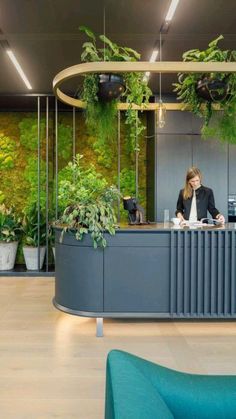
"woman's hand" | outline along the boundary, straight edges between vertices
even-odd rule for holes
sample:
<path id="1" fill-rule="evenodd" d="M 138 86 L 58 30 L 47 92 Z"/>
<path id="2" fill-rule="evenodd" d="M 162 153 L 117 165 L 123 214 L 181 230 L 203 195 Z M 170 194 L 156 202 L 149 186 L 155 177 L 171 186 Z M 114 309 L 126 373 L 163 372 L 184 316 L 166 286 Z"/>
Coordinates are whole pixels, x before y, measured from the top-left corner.
<path id="1" fill-rule="evenodd" d="M 176 217 L 180 219 L 180 223 L 181 223 L 186 220 L 184 218 L 182 214 L 183 213 L 178 212 L 176 216 L 178 216 Z"/>
<path id="2" fill-rule="evenodd" d="M 225 218 L 222 214 L 218 214 L 216 217 L 217 221 L 218 221 L 223 224 L 225 224 Z"/>

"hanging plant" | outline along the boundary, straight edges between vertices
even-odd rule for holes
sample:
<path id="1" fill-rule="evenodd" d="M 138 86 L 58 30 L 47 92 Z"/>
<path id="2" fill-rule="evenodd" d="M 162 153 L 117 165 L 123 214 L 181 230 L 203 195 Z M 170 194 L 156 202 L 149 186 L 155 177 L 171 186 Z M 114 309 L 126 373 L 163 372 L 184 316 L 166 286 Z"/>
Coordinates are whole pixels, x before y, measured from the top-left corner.
<path id="1" fill-rule="evenodd" d="M 96 137 L 94 147 L 104 163 L 106 161 L 108 168 L 111 163 L 108 157 L 110 154 L 110 146 L 112 142 L 116 141 L 117 123 L 117 104 L 118 98 L 111 95 L 112 100 L 106 102 L 102 99 L 100 94 L 101 88 L 101 79 L 103 84 L 105 77 L 97 74 L 89 74 L 85 76 L 81 94 L 82 99 L 87 102 L 86 115 L 86 123 L 90 134 Z M 132 150 L 138 149 L 138 137 L 145 128 L 139 118 L 138 111 L 132 109 L 132 103 L 140 106 L 143 104 L 148 103 L 151 92 L 144 77 L 144 73 L 133 73 L 118 74 L 119 78 L 117 90 L 120 91 L 122 100 L 129 104 L 129 108 L 126 112 L 126 123 L 129 128 L 129 140 Z M 140 58 L 140 54 L 131 48 L 119 46 L 104 35 L 99 35 L 99 40 L 103 43 L 103 47 L 98 48 L 96 37 L 90 29 L 82 25 L 79 29 L 87 35 L 90 41 L 83 44 L 83 51 L 81 57 L 81 61 L 86 62 L 111 61 L 138 61 Z M 125 88 L 123 89 L 121 80 L 124 80 L 124 84 Z"/>
<path id="2" fill-rule="evenodd" d="M 178 83 L 174 84 L 178 99 L 186 105 L 184 109 L 189 106 L 193 113 L 203 118 L 204 122 L 201 131 L 204 138 L 217 137 L 223 141 L 231 143 L 236 143 L 236 73 L 212 73 L 208 74 L 192 73 L 178 74 Z M 229 62 L 236 61 L 236 50 L 221 50 L 218 46 L 218 42 L 224 38 L 221 34 L 218 38 L 209 43 L 208 48 L 202 51 L 195 49 L 188 51 L 183 54 L 183 61 L 206 62 Z M 216 104 L 219 105 L 222 112 L 216 109 Z"/>

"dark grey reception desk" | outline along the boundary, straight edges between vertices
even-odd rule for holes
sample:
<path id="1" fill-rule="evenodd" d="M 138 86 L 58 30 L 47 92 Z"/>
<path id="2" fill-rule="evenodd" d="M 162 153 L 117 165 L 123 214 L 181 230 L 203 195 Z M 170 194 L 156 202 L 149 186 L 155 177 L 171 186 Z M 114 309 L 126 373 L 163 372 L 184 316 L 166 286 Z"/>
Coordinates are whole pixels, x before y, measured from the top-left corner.
<path id="1" fill-rule="evenodd" d="M 117 317 L 211 319 L 218 318 L 225 319 L 236 318 L 236 224 L 230 223 L 222 227 L 204 227 L 195 229 L 183 228 L 176 228 L 171 225 L 155 224 L 144 226 L 129 226 L 119 229 L 115 236 L 106 236 L 108 246 L 104 249 L 94 249 L 88 236 L 82 241 L 78 241 L 71 235 L 65 234 L 62 244 L 59 240 L 61 231 L 56 229 L 56 279 L 54 304 L 59 309 L 72 314 L 97 318 L 97 335 L 102 335 L 102 318 L 107 317 Z"/>

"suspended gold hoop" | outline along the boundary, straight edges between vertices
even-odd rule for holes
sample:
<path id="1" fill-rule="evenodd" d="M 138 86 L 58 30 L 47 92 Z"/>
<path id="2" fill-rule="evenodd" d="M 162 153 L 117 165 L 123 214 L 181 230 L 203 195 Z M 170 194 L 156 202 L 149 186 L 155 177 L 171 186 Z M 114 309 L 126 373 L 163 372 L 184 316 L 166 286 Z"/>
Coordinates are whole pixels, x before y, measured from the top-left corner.
<path id="1" fill-rule="evenodd" d="M 78 99 L 73 98 L 60 90 L 61 85 L 67 80 L 80 75 L 85 75 L 91 73 L 115 73 L 136 72 L 165 73 L 218 73 L 216 72 L 227 73 L 236 72 L 236 62 L 161 62 L 145 62 L 95 62 L 78 64 L 67 68 L 58 73 L 53 80 L 53 90 L 56 97 L 65 104 L 80 108 L 86 108 L 86 103 Z M 184 104 L 178 103 L 165 103 L 166 110 L 178 110 L 183 109 Z M 157 110 L 158 104 L 150 103 L 141 107 L 136 105 L 132 105 L 133 109 Z M 121 110 L 124 110 L 128 108 L 129 104 L 123 103 L 118 103 L 117 107 Z"/>

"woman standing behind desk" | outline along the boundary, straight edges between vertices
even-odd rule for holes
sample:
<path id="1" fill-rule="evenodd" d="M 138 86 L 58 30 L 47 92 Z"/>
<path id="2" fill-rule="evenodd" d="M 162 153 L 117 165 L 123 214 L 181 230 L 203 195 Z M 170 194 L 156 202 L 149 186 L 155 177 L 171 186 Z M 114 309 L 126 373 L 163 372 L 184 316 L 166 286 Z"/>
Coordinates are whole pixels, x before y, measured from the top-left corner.
<path id="1" fill-rule="evenodd" d="M 187 170 L 185 185 L 184 189 L 180 190 L 180 191 L 177 203 L 176 216 L 181 219 L 181 222 L 188 220 L 191 222 L 195 222 L 207 217 L 207 210 L 211 214 L 212 218 L 217 220 L 222 223 L 225 223 L 225 218 L 218 210 L 215 206 L 214 195 L 212 189 L 206 187 L 201 184 L 202 179 L 202 175 L 200 170 L 196 167 L 192 167 Z"/>

